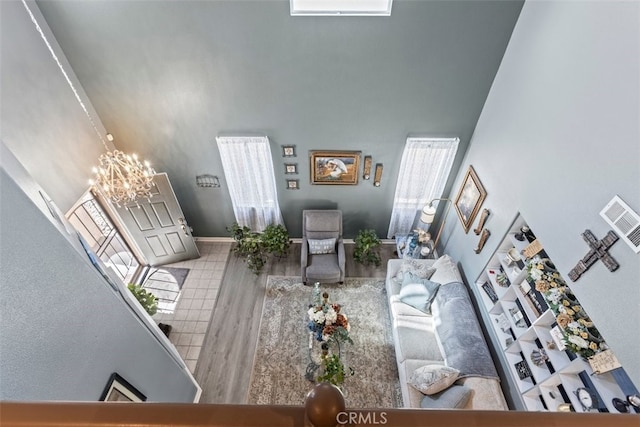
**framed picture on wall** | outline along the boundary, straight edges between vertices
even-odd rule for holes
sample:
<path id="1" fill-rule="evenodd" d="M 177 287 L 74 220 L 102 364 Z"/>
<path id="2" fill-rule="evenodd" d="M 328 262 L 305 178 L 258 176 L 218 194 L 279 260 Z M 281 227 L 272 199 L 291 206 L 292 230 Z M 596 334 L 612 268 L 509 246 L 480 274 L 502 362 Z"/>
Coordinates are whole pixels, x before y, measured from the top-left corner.
<path id="1" fill-rule="evenodd" d="M 472 166 L 470 165 L 456 197 L 454 203 L 455 208 L 466 234 L 468 232 L 485 199 L 487 194 Z"/>
<path id="2" fill-rule="evenodd" d="M 311 184 L 321 184 L 356 185 L 358 180 L 361 151 L 315 151 L 310 151 L 310 160 Z"/>
<path id="3" fill-rule="evenodd" d="M 143 394 L 115 371 L 110 377 L 104 390 L 100 398 L 100 401 L 129 402 L 141 402 L 146 401 L 146 396 Z"/>
<path id="4" fill-rule="evenodd" d="M 295 145 L 282 145 L 282 153 L 283 157 L 296 157 L 296 154 Z"/>
<path id="5" fill-rule="evenodd" d="M 297 163 L 286 163 L 285 166 L 285 174 L 297 174 L 298 172 L 298 170 Z"/>

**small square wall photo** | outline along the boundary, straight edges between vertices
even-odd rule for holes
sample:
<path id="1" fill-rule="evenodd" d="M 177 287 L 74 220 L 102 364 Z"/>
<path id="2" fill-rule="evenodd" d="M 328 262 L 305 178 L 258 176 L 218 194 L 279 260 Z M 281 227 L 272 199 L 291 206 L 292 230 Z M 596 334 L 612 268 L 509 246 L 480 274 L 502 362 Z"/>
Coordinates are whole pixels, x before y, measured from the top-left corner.
<path id="1" fill-rule="evenodd" d="M 296 157 L 295 146 L 296 145 L 283 145 L 282 148 L 283 157 Z"/>
<path id="2" fill-rule="evenodd" d="M 295 163 L 288 163 L 286 164 L 285 165 L 285 174 L 297 174 L 298 172 L 297 164 Z"/>
<path id="3" fill-rule="evenodd" d="M 291 190 L 295 190 L 299 189 L 299 180 L 295 179 L 291 179 L 287 180 L 287 189 Z"/>

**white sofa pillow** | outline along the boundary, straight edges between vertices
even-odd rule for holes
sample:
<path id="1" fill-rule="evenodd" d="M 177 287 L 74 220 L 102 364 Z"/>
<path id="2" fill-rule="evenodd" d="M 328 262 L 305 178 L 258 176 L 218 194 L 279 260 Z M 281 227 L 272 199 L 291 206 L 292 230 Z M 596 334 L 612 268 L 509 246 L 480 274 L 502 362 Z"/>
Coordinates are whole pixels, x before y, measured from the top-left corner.
<path id="1" fill-rule="evenodd" d="M 409 384 L 424 394 L 431 395 L 446 389 L 456 381 L 460 373 L 460 371 L 454 368 L 442 365 L 425 365 L 415 370 L 409 379 Z"/>
<path id="2" fill-rule="evenodd" d="M 318 254 L 328 254 L 335 253 L 336 238 L 331 238 L 327 239 L 308 239 L 309 253 L 313 255 Z"/>
<path id="3" fill-rule="evenodd" d="M 425 279 L 430 279 L 436 270 L 432 265 L 425 263 L 415 259 L 403 259 L 402 264 L 399 269 L 395 277 L 396 280 L 402 283 L 404 279 L 404 274 L 409 272 L 414 274 L 416 276 Z"/>
<path id="4" fill-rule="evenodd" d="M 437 269 L 433 274 L 430 279 L 435 282 L 441 283 L 443 285 L 453 282 L 462 282 L 462 280 L 458 269 L 452 258 L 446 254 L 436 260 L 431 267 Z"/>

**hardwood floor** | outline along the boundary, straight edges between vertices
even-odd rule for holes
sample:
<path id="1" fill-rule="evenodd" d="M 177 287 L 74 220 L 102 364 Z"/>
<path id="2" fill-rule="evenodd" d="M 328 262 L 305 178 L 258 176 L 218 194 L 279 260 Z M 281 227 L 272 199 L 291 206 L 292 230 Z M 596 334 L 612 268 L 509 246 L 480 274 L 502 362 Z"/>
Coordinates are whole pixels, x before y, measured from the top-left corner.
<path id="1" fill-rule="evenodd" d="M 195 372 L 195 377 L 203 390 L 200 403 L 245 404 L 247 397 L 261 317 L 266 282 L 268 275 L 300 276 L 300 243 L 292 244 L 288 257 L 281 260 L 272 260 L 267 263 L 260 275 L 253 274 L 242 260 L 232 253 L 229 257 L 212 315 Z M 380 267 L 359 265 L 353 261 L 353 244 L 345 244 L 346 266 L 346 277 L 385 277 L 387 260 L 394 257 L 395 244 L 382 244 L 381 249 L 382 263 Z"/>

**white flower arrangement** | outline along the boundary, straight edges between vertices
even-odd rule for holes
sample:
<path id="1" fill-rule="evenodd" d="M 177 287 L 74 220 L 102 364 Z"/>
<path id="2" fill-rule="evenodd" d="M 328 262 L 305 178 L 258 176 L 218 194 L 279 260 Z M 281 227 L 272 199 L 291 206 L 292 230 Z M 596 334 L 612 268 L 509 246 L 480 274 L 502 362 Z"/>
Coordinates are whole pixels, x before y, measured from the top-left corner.
<path id="1" fill-rule="evenodd" d="M 323 302 L 318 305 L 313 305 L 309 307 L 308 314 L 309 322 L 308 327 L 315 335 L 317 341 L 328 341 L 335 333 L 339 331 L 344 335 L 343 340 L 349 340 L 348 335 L 350 328 L 347 316 L 340 312 L 341 306 L 338 304 L 328 302 L 328 294 L 325 293 Z"/>
<path id="2" fill-rule="evenodd" d="M 581 337 L 577 335 L 568 335 L 567 340 L 571 343 L 582 349 L 588 349 L 589 347 L 589 342 Z"/>

